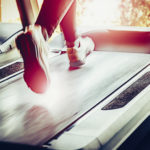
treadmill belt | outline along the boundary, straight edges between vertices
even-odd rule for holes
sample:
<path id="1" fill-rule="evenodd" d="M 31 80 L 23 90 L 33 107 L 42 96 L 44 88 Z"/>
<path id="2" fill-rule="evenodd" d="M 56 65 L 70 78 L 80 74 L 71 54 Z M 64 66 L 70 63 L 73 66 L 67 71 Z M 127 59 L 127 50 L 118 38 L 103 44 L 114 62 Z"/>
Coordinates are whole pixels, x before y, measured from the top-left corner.
<path id="1" fill-rule="evenodd" d="M 133 77 L 149 64 L 150 56 L 145 54 L 135 54 L 108 52 L 93 52 L 88 58 L 85 65 L 79 69 L 71 71 L 69 69 L 69 65 L 68 58 L 66 54 L 55 57 L 49 59 L 50 71 L 51 85 L 46 94 L 40 95 L 33 93 L 26 85 L 23 79 L 19 80 L 16 80 L 17 76 L 6 82 L 7 86 L 2 86 L 0 93 L 0 104 L 2 107 L 0 114 L 4 121 L 1 121 L 0 124 L 3 127 L 0 136 L 0 141 L 11 141 L 12 137 L 14 142 L 21 143 L 25 143 L 37 145 L 38 144 L 45 143 L 50 140 L 54 139 L 57 135 L 63 132 L 66 128 L 72 124 L 78 119 L 89 112 L 93 108 L 100 104 L 100 101 L 104 100 L 112 93 Z M 24 129 L 26 123 L 29 125 Z M 7 82 L 12 83 L 7 85 Z M 12 131 L 8 133 L 9 129 Z M 144 78 L 150 78 L 147 76 Z M 13 122 L 13 128 L 11 127 Z M 13 66 L 9 66 L 10 68 Z M 18 71 L 20 72 L 24 70 Z M 34 131 L 32 127 L 34 127 Z M 32 108 L 39 108 L 35 109 Z"/>
<path id="2" fill-rule="evenodd" d="M 127 104 L 136 96 L 150 84 L 150 72 L 145 73 L 141 78 L 140 78 L 136 81 L 124 91 L 121 93 L 109 103 L 101 109 L 104 110 L 109 110 L 121 108 L 125 106 Z"/>

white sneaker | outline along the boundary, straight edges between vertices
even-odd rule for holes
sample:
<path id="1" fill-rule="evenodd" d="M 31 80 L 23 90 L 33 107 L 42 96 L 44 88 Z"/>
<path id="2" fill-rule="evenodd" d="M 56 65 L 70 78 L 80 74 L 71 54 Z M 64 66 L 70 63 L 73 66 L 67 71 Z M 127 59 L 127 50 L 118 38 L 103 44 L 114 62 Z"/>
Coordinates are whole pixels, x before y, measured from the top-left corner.
<path id="1" fill-rule="evenodd" d="M 70 63 L 70 67 L 79 67 L 84 64 L 85 64 L 85 60 L 88 55 L 93 51 L 95 46 L 94 43 L 91 38 L 87 37 L 84 38 L 80 37 L 75 41 L 74 46 L 75 47 L 67 48 L 67 52 Z"/>
<path id="2" fill-rule="evenodd" d="M 37 93 L 41 93 L 45 92 L 49 84 L 49 68 L 47 60 L 47 53 L 48 47 L 43 37 L 40 26 L 29 26 L 25 32 L 26 33 L 23 33 L 16 38 L 16 44 L 18 49 L 19 49 L 24 61 L 24 79 L 29 88 L 31 88 L 31 90 Z"/>

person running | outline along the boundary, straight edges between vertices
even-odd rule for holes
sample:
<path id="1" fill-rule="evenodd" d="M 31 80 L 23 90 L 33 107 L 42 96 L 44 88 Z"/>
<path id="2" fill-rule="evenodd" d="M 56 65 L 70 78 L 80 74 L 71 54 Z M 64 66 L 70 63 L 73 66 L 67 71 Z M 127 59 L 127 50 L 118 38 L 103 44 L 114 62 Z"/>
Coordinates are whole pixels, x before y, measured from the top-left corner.
<path id="1" fill-rule="evenodd" d="M 44 0 L 40 11 L 36 21 L 34 25 L 28 26 L 24 29 L 26 30 L 16 38 L 16 45 L 20 52 L 24 61 L 24 79 L 29 88 L 33 91 L 37 93 L 41 93 L 45 92 L 47 88 L 50 83 L 50 77 L 49 66 L 47 60 L 47 56 L 48 46 L 46 41 L 51 37 L 58 24 L 60 24 L 61 29 L 63 33 L 67 48 L 67 53 L 70 63 L 70 67 L 74 68 L 75 67 L 79 67 L 85 63 L 86 58 L 94 49 L 94 44 L 92 40 L 88 37 L 83 37 L 76 35 L 76 0 Z"/>

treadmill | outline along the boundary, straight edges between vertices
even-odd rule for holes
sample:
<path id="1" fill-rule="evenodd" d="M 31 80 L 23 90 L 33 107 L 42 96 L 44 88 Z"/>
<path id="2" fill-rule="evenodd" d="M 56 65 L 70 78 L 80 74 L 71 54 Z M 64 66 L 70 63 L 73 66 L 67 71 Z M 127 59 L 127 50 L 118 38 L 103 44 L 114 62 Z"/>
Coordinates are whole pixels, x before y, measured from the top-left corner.
<path id="1" fill-rule="evenodd" d="M 96 149 L 105 150 L 126 148 L 129 149 L 138 149 L 138 142 L 143 140 L 146 135 L 150 130 L 149 126 L 150 96 L 150 65 L 149 67 L 150 58 L 149 51 L 150 47 L 149 42 L 150 38 L 150 34 L 147 28 L 133 29 L 129 28 L 100 30 L 96 27 L 92 29 L 88 27 L 83 27 L 78 30 L 78 34 L 85 36 L 89 36 L 95 41 L 95 51 L 88 57 L 85 65 L 79 69 L 73 70 L 69 70 L 69 64 L 64 47 L 63 36 L 60 34 L 49 43 L 49 62 L 51 77 L 51 86 L 45 94 L 39 95 L 32 92 L 26 85 L 23 79 L 23 61 L 17 49 L 10 44 L 14 42 L 15 38 L 23 29 L 20 25 L 16 25 L 15 29 L 19 26 L 19 32 L 16 31 L 4 40 L 1 45 L 3 51 L 0 55 L 0 103 L 1 107 L 0 112 L 0 147 L 13 147 L 14 145 L 19 149 L 26 149 L 31 147 L 33 149 L 82 149 Z M 135 144 L 130 143 L 132 137 L 134 133 L 141 133 L 136 136 Z M 9 37 L 13 40 L 7 43 Z M 146 124 L 147 128 L 143 125 Z"/>

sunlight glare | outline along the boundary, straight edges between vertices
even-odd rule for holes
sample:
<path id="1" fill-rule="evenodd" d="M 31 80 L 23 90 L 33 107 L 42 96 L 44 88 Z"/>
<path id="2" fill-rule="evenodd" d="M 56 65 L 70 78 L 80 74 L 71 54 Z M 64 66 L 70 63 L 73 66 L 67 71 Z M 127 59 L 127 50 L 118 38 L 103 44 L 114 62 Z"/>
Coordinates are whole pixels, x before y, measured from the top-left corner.
<path id="1" fill-rule="evenodd" d="M 102 0 L 94 0 L 90 1 L 86 1 L 83 5 L 85 6 L 83 6 L 85 10 L 83 14 L 82 14 L 80 19 L 82 23 L 80 24 L 83 25 L 103 25 L 101 26 L 107 25 L 111 25 L 116 23 L 119 16 L 120 15 L 118 7 L 120 0 L 104 0 L 106 1 Z"/>

